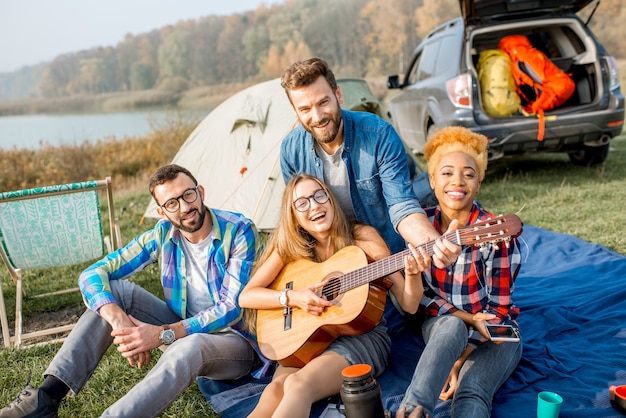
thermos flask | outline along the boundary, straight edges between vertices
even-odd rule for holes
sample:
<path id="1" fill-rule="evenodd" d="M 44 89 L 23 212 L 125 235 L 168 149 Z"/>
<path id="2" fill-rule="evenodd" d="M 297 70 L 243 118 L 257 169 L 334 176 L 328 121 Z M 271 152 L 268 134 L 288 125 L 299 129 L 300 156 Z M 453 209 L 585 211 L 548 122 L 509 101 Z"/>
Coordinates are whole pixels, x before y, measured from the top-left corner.
<path id="1" fill-rule="evenodd" d="M 340 395 L 345 408 L 345 414 L 346 418 L 386 418 L 382 403 L 381 390 L 376 380 L 372 375 L 372 369 L 370 365 L 364 364 L 357 364 L 347 367 L 342 370 L 343 381 Z"/>

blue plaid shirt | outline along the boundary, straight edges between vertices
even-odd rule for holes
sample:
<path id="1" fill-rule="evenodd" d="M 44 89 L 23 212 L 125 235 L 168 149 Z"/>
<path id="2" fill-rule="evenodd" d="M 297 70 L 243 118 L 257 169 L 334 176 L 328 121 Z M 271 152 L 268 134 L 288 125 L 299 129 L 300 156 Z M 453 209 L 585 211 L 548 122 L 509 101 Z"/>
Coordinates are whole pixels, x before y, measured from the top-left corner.
<path id="1" fill-rule="evenodd" d="M 110 303 L 116 303 L 110 288 L 110 280 L 124 279 L 142 270 L 150 264 L 159 263 L 165 300 L 168 306 L 181 318 L 187 334 L 215 332 L 231 326 L 237 330 L 241 325 L 242 310 L 237 303 L 239 294 L 249 280 L 256 252 L 258 240 L 256 229 L 252 221 L 239 214 L 215 209 L 209 209 L 213 223 L 213 241 L 209 248 L 209 271 L 207 275 L 207 290 L 213 303 L 204 310 L 191 317 L 187 317 L 186 309 L 187 301 L 187 286 L 184 257 L 180 240 L 184 239 L 179 231 L 167 220 L 161 219 L 153 229 L 138 236 L 125 246 L 92 265 L 81 274 L 78 281 L 85 303 L 89 309 L 98 312 L 101 306 Z"/>

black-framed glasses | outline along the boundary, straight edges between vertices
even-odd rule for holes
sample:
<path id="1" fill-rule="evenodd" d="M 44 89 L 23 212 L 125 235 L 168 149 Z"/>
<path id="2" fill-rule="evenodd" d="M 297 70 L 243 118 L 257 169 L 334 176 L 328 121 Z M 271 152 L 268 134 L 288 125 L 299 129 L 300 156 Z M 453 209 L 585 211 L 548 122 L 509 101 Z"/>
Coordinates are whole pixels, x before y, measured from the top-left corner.
<path id="1" fill-rule="evenodd" d="M 307 197 L 304 196 L 297 199 L 293 202 L 294 207 L 297 211 L 302 212 L 309 210 L 310 206 L 310 199 L 313 199 L 316 203 L 321 204 L 328 202 L 329 197 L 324 189 L 319 189 L 314 193 Z"/>
<path id="2" fill-rule="evenodd" d="M 192 203 L 196 201 L 198 197 L 198 193 L 197 188 L 199 186 L 195 186 L 195 187 L 185 190 L 181 196 L 174 198 L 168 199 L 164 204 L 160 206 L 170 213 L 173 213 L 179 210 L 180 204 L 180 199 L 182 199 L 187 203 Z"/>

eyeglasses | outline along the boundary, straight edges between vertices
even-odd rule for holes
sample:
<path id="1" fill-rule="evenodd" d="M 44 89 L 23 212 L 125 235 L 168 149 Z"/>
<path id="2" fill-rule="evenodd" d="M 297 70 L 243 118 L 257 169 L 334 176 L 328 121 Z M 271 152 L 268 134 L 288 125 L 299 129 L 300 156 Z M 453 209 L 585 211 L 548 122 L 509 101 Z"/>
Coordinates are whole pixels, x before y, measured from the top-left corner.
<path id="1" fill-rule="evenodd" d="M 198 197 L 197 186 L 186 190 L 181 196 L 174 198 L 168 199 L 163 205 L 159 205 L 167 211 L 171 213 L 178 211 L 180 206 L 180 201 L 181 197 L 186 203 L 192 203 L 196 201 Z"/>
<path id="2" fill-rule="evenodd" d="M 328 203 L 329 197 L 325 190 L 319 188 L 315 193 L 307 197 L 301 197 L 297 199 L 293 202 L 294 207 L 297 211 L 302 212 L 309 210 L 310 206 L 310 199 L 312 198 L 316 203 L 321 204 Z"/>

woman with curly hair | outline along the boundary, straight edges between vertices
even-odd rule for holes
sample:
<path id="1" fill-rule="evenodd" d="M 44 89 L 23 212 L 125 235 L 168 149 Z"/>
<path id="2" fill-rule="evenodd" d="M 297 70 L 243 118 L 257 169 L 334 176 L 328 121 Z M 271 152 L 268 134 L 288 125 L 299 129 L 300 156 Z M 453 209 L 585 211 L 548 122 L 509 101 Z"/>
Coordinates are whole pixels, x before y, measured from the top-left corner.
<path id="1" fill-rule="evenodd" d="M 410 413 L 418 407 L 433 417 L 437 398 L 444 400 L 452 398 L 452 417 L 490 417 L 493 396 L 498 388 L 507 380 L 518 364 L 522 351 L 522 341 L 498 343 L 491 341 L 486 328 L 486 322 L 496 324 L 505 323 L 517 326 L 515 319 L 519 313 L 512 300 L 515 279 L 519 271 L 521 261 L 518 243 L 514 238 L 507 244 L 488 244 L 481 248 L 474 246 L 462 245 L 460 257 L 451 266 L 441 269 L 431 264 L 424 272 L 424 296 L 418 310 L 427 316 L 421 328 L 426 345 L 417 365 L 411 382 L 402 401 L 398 416 L 403 416 L 403 411 Z M 425 211 L 438 232 L 445 231 L 454 220 L 462 227 L 493 218 L 493 214 L 481 208 L 474 199 L 484 178 L 487 164 L 487 138 L 462 127 L 446 127 L 435 133 L 425 145 L 424 154 L 427 160 L 430 183 L 440 204 Z"/>

